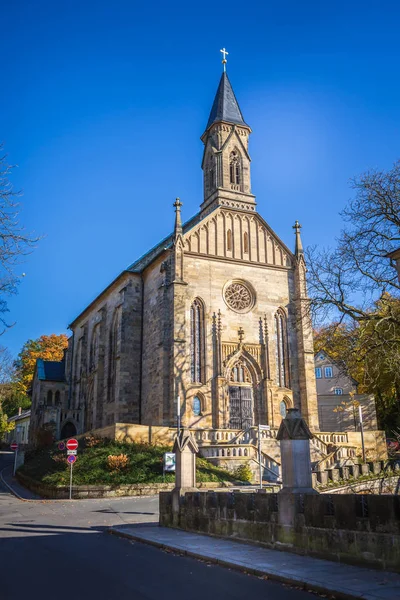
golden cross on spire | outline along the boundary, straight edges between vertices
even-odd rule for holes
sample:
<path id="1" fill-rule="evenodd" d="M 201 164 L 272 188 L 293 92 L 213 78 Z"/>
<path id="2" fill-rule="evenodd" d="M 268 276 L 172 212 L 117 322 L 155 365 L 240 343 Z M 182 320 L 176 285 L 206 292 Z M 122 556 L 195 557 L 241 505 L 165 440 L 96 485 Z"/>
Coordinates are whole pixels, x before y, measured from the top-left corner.
<path id="1" fill-rule="evenodd" d="M 226 57 L 229 53 L 227 52 L 225 48 L 224 48 L 219 51 L 223 54 L 223 59 L 222 61 L 224 73 L 226 70 L 226 65 L 227 61 Z"/>

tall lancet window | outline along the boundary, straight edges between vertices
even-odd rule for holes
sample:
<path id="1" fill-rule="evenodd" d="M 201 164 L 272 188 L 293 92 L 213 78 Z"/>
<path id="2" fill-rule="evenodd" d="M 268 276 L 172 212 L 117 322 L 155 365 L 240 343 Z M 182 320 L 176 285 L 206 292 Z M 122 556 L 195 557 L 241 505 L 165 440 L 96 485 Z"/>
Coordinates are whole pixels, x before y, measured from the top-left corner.
<path id="1" fill-rule="evenodd" d="M 204 306 L 202 301 L 197 297 L 191 305 L 190 314 L 191 340 L 191 382 L 200 383 L 203 381 L 204 365 Z"/>
<path id="2" fill-rule="evenodd" d="M 287 335 L 287 321 L 286 316 L 283 310 L 279 309 L 275 315 L 275 338 L 276 360 L 276 384 L 281 387 L 290 388 L 289 369 L 288 340 Z"/>
<path id="3" fill-rule="evenodd" d="M 230 153 L 230 164 L 229 162 L 230 170 L 230 183 L 236 185 L 241 185 L 241 161 L 239 151 L 235 150 Z"/>
<path id="4" fill-rule="evenodd" d="M 214 190 L 216 186 L 215 162 L 215 160 L 213 156 L 209 156 L 208 167 L 208 182 L 209 190 L 210 192 Z"/>

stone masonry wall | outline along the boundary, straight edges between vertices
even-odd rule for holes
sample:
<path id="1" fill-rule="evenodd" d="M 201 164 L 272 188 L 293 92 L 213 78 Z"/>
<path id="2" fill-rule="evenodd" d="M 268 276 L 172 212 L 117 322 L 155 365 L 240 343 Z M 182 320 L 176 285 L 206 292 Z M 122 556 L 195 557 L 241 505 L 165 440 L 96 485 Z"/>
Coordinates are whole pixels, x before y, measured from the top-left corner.
<path id="1" fill-rule="evenodd" d="M 179 514 L 172 511 L 172 494 L 167 492 L 160 493 L 160 525 L 263 544 L 267 546 L 334 560 L 400 572 L 400 496 L 350 495 L 297 495 L 294 523 L 292 527 L 279 525 L 279 512 L 282 495 L 276 494 L 248 493 L 240 492 L 188 492 L 180 499 Z"/>

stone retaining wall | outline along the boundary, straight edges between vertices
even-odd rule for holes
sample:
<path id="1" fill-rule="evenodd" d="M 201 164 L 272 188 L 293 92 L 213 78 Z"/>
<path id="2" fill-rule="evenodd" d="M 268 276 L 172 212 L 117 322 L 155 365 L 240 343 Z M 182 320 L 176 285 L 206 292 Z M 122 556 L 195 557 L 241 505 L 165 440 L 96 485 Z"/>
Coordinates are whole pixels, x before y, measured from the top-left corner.
<path id="1" fill-rule="evenodd" d="M 175 487 L 175 483 L 153 483 L 151 484 L 129 484 L 116 487 L 108 485 L 92 485 L 72 486 L 72 498 L 77 499 L 132 496 L 145 496 L 156 495 L 163 491 L 171 490 Z M 51 486 L 33 479 L 17 471 L 16 475 L 19 482 L 25 487 L 42 497 L 54 499 L 69 499 L 69 486 Z M 214 489 L 228 487 L 232 487 L 232 482 L 206 482 L 198 484 L 200 488 Z"/>
<path id="2" fill-rule="evenodd" d="M 199 492 L 189 492 L 179 498 L 179 512 L 173 512 L 172 493 L 160 492 L 160 525 L 257 543 L 270 547 L 323 558 L 400 572 L 400 496 L 354 495 L 292 495 L 295 506 L 293 523 L 289 526 L 280 524 L 280 511 L 284 494 L 274 494 L 231 492 Z"/>

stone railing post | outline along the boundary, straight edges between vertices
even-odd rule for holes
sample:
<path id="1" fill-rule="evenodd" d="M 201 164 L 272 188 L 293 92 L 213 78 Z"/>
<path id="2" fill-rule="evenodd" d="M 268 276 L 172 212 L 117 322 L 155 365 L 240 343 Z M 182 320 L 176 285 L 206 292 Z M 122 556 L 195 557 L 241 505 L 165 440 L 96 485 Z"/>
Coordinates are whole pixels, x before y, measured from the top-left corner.
<path id="1" fill-rule="evenodd" d="M 198 452 L 198 446 L 189 429 L 183 427 L 175 440 L 173 450 L 176 456 L 175 487 L 172 493 L 172 508 L 174 525 L 178 525 L 181 498 L 186 492 L 196 490 L 196 455 Z"/>
<path id="2" fill-rule="evenodd" d="M 312 494 L 319 493 L 312 487 L 312 476 L 310 450 L 310 440 L 313 436 L 306 422 L 301 416 L 298 408 L 288 409 L 286 418 L 282 420 L 276 439 L 280 441 L 281 458 L 282 480 L 282 488 L 279 494 L 279 523 L 282 525 L 293 526 L 295 521 L 296 507 L 296 498 L 298 494 Z"/>

